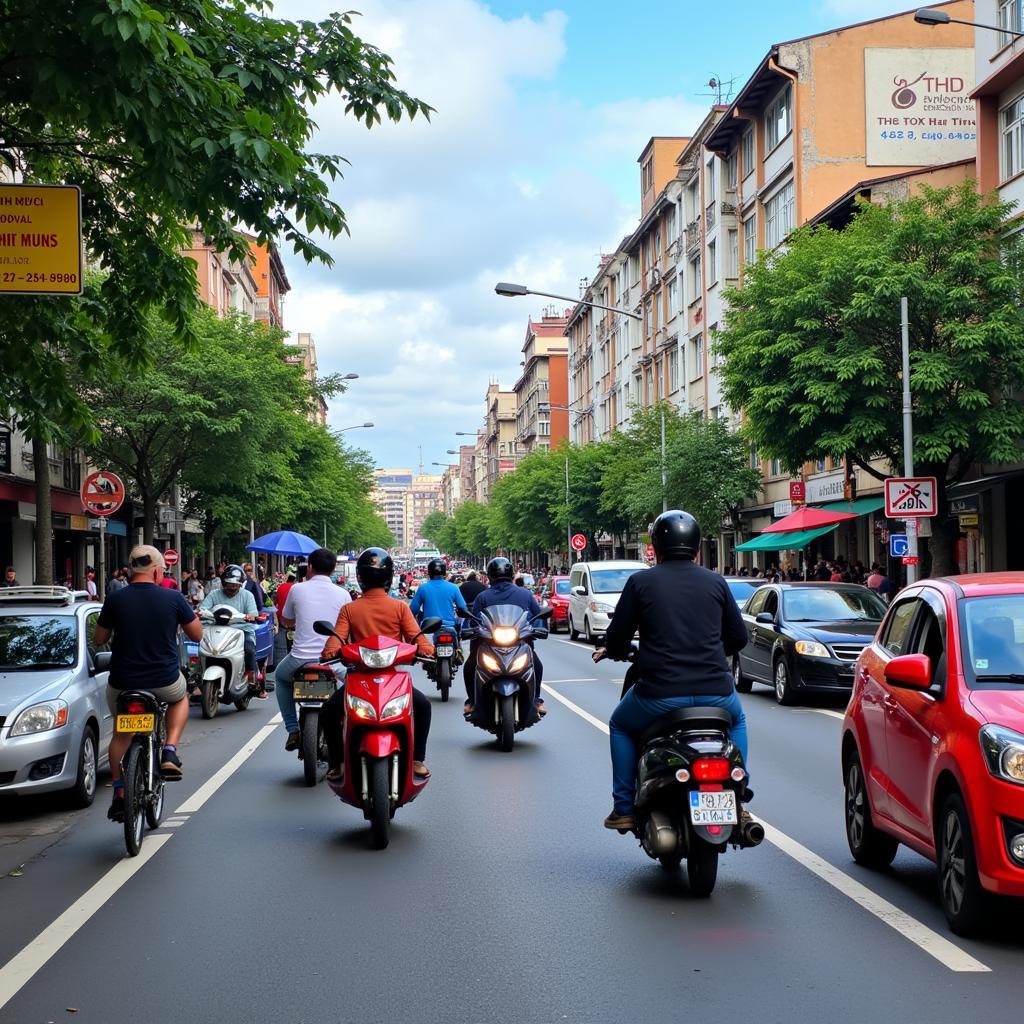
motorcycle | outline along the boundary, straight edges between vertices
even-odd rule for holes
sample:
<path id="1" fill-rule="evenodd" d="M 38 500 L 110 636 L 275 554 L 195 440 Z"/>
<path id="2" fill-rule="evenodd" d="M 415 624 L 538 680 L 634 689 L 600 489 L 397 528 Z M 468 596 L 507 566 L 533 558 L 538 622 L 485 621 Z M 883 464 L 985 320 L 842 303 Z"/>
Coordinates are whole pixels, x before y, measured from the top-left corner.
<path id="1" fill-rule="evenodd" d="M 200 611 L 199 616 L 204 625 L 203 635 L 199 645 L 199 666 L 196 674 L 203 718 L 211 719 L 216 715 L 219 704 L 233 704 L 238 711 L 245 711 L 259 688 L 257 680 L 250 682 L 245 676 L 244 632 L 234 627 L 245 622 L 245 616 L 229 606 L 221 605 L 211 610 Z"/>
<path id="2" fill-rule="evenodd" d="M 296 672 L 293 682 L 295 702 L 298 706 L 300 742 L 298 756 L 303 765 L 304 784 L 312 788 L 328 769 L 328 754 L 320 722 L 320 712 L 324 704 L 335 692 L 343 678 L 339 678 L 340 664 L 307 664 Z"/>
<path id="3" fill-rule="evenodd" d="M 474 709 L 467 719 L 470 723 L 495 735 L 499 749 L 505 752 L 513 751 L 515 733 L 534 725 L 540 719 L 536 709 L 536 681 L 532 648 L 526 641 L 547 638 L 546 623 L 552 615 L 552 609 L 548 606 L 533 621 L 526 610 L 514 605 L 495 605 L 484 610 L 481 618 L 469 616 L 475 624 L 465 634 L 479 641 L 476 663 Z"/>
<path id="4" fill-rule="evenodd" d="M 443 625 L 432 637 L 435 648 L 435 658 L 433 664 L 426 664 L 426 671 L 429 678 L 435 681 L 443 703 L 448 701 L 453 677 L 463 660 L 459 632 L 457 628 Z"/>
<path id="5" fill-rule="evenodd" d="M 327 782 L 342 802 L 361 809 L 370 826 L 371 845 L 377 850 L 388 846 L 390 822 L 398 808 L 414 800 L 425 787 L 429 779 L 416 779 L 413 774 L 413 751 L 412 680 L 409 672 L 399 667 L 414 663 L 418 658 L 417 647 L 382 635 L 342 645 L 340 661 L 349 670 L 345 681 L 344 778 L 339 783 Z M 313 625 L 319 635 L 338 638 L 331 623 L 321 619 Z M 430 634 L 441 626 L 440 618 L 429 618 L 422 623 L 422 633 Z"/>

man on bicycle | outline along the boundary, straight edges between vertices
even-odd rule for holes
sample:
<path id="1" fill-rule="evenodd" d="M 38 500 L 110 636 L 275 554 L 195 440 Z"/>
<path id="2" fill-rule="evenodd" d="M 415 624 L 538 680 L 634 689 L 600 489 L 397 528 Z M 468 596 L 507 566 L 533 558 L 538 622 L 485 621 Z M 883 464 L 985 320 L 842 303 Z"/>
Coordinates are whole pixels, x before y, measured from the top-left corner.
<path id="1" fill-rule="evenodd" d="M 202 638 L 202 626 L 182 592 L 162 587 L 165 562 L 159 550 L 149 545 L 141 545 L 132 550 L 129 561 L 131 577 L 129 585 L 107 596 L 99 616 L 94 635 L 95 647 L 100 648 L 113 638 L 111 666 L 106 697 L 109 708 L 115 715 L 118 692 L 124 690 L 147 690 L 158 700 L 167 704 L 167 740 L 162 750 L 160 770 L 165 779 L 181 779 L 182 769 L 177 750 L 189 712 L 185 679 L 181 676 L 177 638 L 179 625 L 189 640 L 198 641 Z M 109 760 L 113 784 L 113 800 L 107 816 L 114 820 L 124 820 L 124 786 L 121 777 L 121 760 L 131 743 L 132 735 L 114 731 L 109 748 Z"/>

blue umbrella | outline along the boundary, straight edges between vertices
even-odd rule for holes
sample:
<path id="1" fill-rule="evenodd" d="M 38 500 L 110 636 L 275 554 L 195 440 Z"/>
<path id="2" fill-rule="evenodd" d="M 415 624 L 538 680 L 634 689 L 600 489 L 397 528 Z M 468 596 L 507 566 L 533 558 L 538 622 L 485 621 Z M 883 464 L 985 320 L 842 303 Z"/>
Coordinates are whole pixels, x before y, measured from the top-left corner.
<path id="1" fill-rule="evenodd" d="M 321 546 L 316 541 L 305 535 L 291 531 L 284 530 L 271 533 L 257 538 L 245 547 L 247 551 L 267 554 L 289 556 L 298 556 L 307 555 Z"/>

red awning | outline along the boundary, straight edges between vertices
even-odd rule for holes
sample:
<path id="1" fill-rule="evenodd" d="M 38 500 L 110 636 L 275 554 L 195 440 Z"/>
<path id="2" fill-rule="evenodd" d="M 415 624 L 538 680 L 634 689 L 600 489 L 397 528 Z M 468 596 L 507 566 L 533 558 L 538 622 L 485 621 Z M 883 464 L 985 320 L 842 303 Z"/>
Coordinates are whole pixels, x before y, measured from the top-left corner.
<path id="1" fill-rule="evenodd" d="M 800 508 L 764 529 L 761 533 L 775 533 L 807 530 L 834 525 L 846 520 L 857 518 L 857 514 L 850 512 L 832 511 L 806 506 Z"/>

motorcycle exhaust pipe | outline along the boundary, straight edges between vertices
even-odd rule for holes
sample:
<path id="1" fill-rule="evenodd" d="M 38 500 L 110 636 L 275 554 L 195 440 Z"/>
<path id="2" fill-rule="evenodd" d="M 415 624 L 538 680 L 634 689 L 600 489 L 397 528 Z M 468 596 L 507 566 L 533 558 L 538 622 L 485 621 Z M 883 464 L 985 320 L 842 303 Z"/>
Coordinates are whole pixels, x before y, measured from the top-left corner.
<path id="1" fill-rule="evenodd" d="M 741 826 L 740 831 L 741 845 L 747 847 L 755 847 L 761 844 L 765 837 L 765 831 L 763 825 L 754 819 L 750 819 Z"/>

